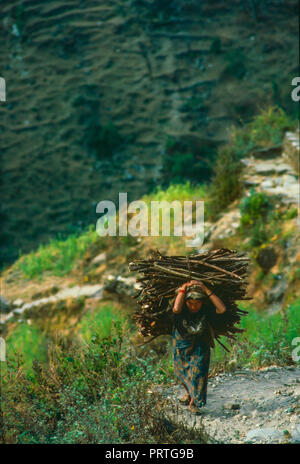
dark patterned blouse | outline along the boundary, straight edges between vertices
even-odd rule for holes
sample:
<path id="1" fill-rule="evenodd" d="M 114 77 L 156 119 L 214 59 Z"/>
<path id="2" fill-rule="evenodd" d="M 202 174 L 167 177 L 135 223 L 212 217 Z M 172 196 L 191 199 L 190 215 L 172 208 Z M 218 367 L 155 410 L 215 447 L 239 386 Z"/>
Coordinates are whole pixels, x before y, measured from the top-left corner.
<path id="1" fill-rule="evenodd" d="M 207 316 L 208 307 L 203 304 L 201 308 L 198 312 L 194 313 L 190 312 L 185 302 L 184 302 L 182 310 L 180 314 L 174 314 L 174 321 L 173 332 L 172 337 L 176 339 L 176 346 L 179 348 L 185 348 L 194 344 L 195 346 L 200 343 L 204 343 L 211 346 L 211 336 L 208 323 Z"/>

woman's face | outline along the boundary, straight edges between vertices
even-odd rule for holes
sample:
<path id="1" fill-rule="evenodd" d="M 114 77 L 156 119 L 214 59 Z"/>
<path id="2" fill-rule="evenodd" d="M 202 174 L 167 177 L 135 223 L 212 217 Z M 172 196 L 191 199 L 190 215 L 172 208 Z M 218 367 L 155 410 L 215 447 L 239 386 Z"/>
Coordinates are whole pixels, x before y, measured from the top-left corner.
<path id="1" fill-rule="evenodd" d="M 189 299 L 191 300 L 186 300 L 187 307 L 189 308 L 189 311 L 194 313 L 199 311 L 201 309 L 203 302 L 202 300 L 197 300 Z"/>

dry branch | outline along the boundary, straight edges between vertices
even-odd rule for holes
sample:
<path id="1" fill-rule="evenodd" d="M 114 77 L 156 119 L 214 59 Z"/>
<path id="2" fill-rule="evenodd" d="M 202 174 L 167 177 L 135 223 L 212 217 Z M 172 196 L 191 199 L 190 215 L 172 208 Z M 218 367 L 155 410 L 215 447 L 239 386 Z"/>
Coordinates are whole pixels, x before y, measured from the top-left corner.
<path id="1" fill-rule="evenodd" d="M 204 282 L 206 286 L 222 299 L 226 307 L 226 312 L 221 315 L 217 315 L 214 307 L 209 299 L 204 303 L 211 307 L 209 314 L 209 322 L 213 330 L 215 339 L 223 346 L 219 339 L 221 335 L 231 339 L 235 339 L 235 334 L 242 332 L 243 330 L 235 326 L 247 312 L 237 307 L 236 300 L 251 299 L 246 294 L 249 259 L 244 253 L 223 248 L 203 253 L 187 256 L 164 256 L 157 250 L 152 252 L 149 260 L 135 260 L 129 264 L 129 269 L 140 274 L 137 280 L 142 286 L 135 297 L 141 309 L 134 314 L 140 333 L 146 337 L 155 337 L 166 334 L 171 334 L 173 326 L 173 319 L 172 304 L 176 295 L 176 290 L 184 283 L 192 279 Z"/>

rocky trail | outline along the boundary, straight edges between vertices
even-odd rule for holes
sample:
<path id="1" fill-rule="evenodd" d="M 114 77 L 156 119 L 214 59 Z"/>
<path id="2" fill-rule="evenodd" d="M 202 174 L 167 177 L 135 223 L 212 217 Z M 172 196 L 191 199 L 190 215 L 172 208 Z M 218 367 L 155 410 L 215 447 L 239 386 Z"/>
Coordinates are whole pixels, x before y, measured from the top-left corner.
<path id="1" fill-rule="evenodd" d="M 210 442 L 231 443 L 241 444 L 246 443 L 300 443 L 300 367 L 283 367 L 271 366 L 260 370 L 243 369 L 230 373 L 223 373 L 209 379 L 208 386 L 207 405 L 201 409 L 201 413 L 197 416 L 192 414 L 187 407 L 180 404 L 177 398 L 185 393 L 183 387 L 176 385 L 169 388 L 156 387 L 167 401 L 166 414 L 169 419 L 177 423 L 182 423 L 189 428 L 202 429 L 210 436 Z"/>
<path id="2" fill-rule="evenodd" d="M 275 148 L 255 153 L 251 156 L 242 160 L 246 168 L 247 173 L 244 176 L 244 183 L 247 190 L 253 187 L 270 195 L 278 195 L 282 196 L 282 203 L 298 204 L 299 198 L 299 182 L 297 177 L 299 166 L 297 166 L 297 156 L 293 152 L 299 153 L 299 133 L 287 132 L 285 138 L 282 151 Z"/>

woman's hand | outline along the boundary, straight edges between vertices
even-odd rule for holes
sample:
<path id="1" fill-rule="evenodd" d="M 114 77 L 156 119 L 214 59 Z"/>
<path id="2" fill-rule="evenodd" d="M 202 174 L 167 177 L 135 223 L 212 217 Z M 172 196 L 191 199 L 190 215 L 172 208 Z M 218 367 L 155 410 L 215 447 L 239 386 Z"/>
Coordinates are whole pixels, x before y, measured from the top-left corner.
<path id="1" fill-rule="evenodd" d="M 185 289 L 190 286 L 197 286 L 203 289 L 206 294 L 208 294 L 209 290 L 204 284 L 203 282 L 194 280 L 192 280 L 189 282 L 184 284 L 181 288 L 183 288 L 184 285 L 185 287 Z"/>
<path id="2" fill-rule="evenodd" d="M 203 282 L 199 281 L 193 281 L 196 282 L 195 285 L 197 284 L 197 286 L 198 286 L 207 294 L 209 293 L 209 289 L 207 288 Z"/>
<path id="3" fill-rule="evenodd" d="M 207 288 L 203 282 L 194 280 L 191 280 L 189 283 L 185 284 L 187 287 L 193 285 L 200 287 L 201 287 L 206 294 L 211 300 L 216 308 L 216 313 L 218 314 L 222 314 L 226 311 L 226 307 L 225 305 L 220 298 Z"/>

